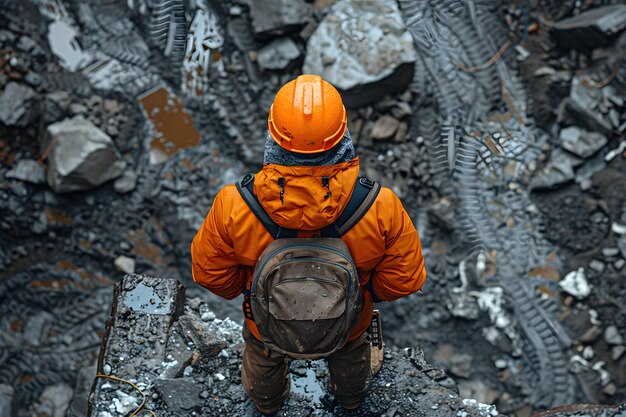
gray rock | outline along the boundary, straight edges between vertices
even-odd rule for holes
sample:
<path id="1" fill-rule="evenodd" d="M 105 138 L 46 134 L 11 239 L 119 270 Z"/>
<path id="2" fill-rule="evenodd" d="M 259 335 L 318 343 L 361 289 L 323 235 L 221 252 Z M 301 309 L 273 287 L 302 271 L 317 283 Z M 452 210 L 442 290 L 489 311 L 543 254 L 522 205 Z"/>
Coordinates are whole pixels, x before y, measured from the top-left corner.
<path id="1" fill-rule="evenodd" d="M 619 360 L 626 350 L 626 347 L 622 345 L 618 345 L 613 347 L 611 353 L 611 357 L 613 361 L 615 361 Z"/>
<path id="2" fill-rule="evenodd" d="M 135 272 L 135 260 L 132 258 L 124 256 L 120 256 L 115 259 L 114 264 L 117 270 L 127 274 L 131 274 Z"/>
<path id="3" fill-rule="evenodd" d="M 7 384 L 0 384 L 0 417 L 15 417 L 15 406 L 16 408 L 15 393 L 13 387 Z"/>
<path id="4" fill-rule="evenodd" d="M 31 88 L 11 81 L 5 88 L 0 98 L 0 121 L 8 126 L 16 126 L 23 127 L 28 125 L 35 120 L 39 112 L 39 98 L 35 91 Z"/>
<path id="5" fill-rule="evenodd" d="M 109 136 L 90 122 L 78 116 L 49 126 L 48 131 L 55 143 L 49 158 L 48 182 L 52 189 L 59 193 L 65 192 L 89 190 L 105 182 L 120 176 L 126 168 L 126 164 Z"/>
<path id="6" fill-rule="evenodd" d="M 161 398 L 167 405 L 170 412 L 177 413 L 191 411 L 199 408 L 203 402 L 200 396 L 203 390 L 202 386 L 191 380 L 179 378 L 177 379 L 157 379 L 155 382 L 155 387 Z"/>
<path id="7" fill-rule="evenodd" d="M 610 325 L 605 329 L 604 334 L 604 338 L 607 343 L 613 345 L 622 345 L 624 341 L 622 335 L 620 335 L 617 326 L 613 325 Z"/>
<path id="8" fill-rule="evenodd" d="M 13 169 L 5 173 L 5 178 L 10 179 L 14 179 L 26 181 L 35 184 L 45 184 L 46 180 L 45 168 L 35 160 L 25 159 L 18 161 Z"/>
<path id="9" fill-rule="evenodd" d="M 96 372 L 96 366 L 88 366 L 90 367 L 81 368 L 78 373 L 78 378 L 74 390 L 74 396 L 70 404 L 66 417 L 83 417 L 87 415 L 88 407 L 88 398 Z M 109 373 L 105 372 L 105 374 L 111 373 L 109 369 Z"/>
<path id="10" fill-rule="evenodd" d="M 585 48 L 590 50 L 596 48 L 610 45 L 614 39 L 616 35 L 626 27 L 626 5 L 610 5 L 591 9 L 576 16 L 568 18 L 552 24 L 550 32 L 562 46 L 576 49 Z"/>
<path id="11" fill-rule="evenodd" d="M 583 158 L 587 158 L 594 154 L 607 144 L 607 138 L 599 133 L 593 132 L 589 132 L 574 126 L 571 126 L 561 130 L 560 135 L 561 144 L 563 148 Z"/>
<path id="12" fill-rule="evenodd" d="M 614 257 L 618 255 L 619 254 L 619 250 L 617 248 L 613 247 L 606 247 L 608 248 L 603 248 L 601 252 L 604 257 Z"/>
<path id="13" fill-rule="evenodd" d="M 132 191 L 136 188 L 137 182 L 138 177 L 135 171 L 131 170 L 126 170 L 114 183 L 114 188 L 116 192 L 123 194 Z"/>
<path id="14" fill-rule="evenodd" d="M 311 5 L 302 0 L 270 0 L 264 1 L 253 0 L 241 1 L 250 7 L 250 13 L 252 20 L 252 27 L 256 35 L 279 35 L 302 26 L 312 19 L 313 9 Z"/>
<path id="15" fill-rule="evenodd" d="M 286 68 L 299 57 L 301 56 L 301 51 L 293 40 L 288 37 L 284 37 L 275 40 L 262 48 L 258 53 L 257 61 L 262 70 L 282 70 Z"/>
<path id="16" fill-rule="evenodd" d="M 405 27 L 396 2 L 377 0 L 365 2 L 354 0 L 339 0 L 332 7 L 308 41 L 303 72 L 319 74 L 341 91 L 346 107 L 357 107 L 373 102 L 394 91 L 405 89 L 412 77 L 416 55 L 412 37 Z"/>
<path id="17" fill-rule="evenodd" d="M 589 268 L 594 271 L 600 273 L 602 273 L 603 272 L 605 268 L 605 264 L 602 262 L 598 260 L 594 259 L 589 264 Z"/>
<path id="18" fill-rule="evenodd" d="M 581 162 L 581 160 L 562 151 L 555 149 L 552 153 L 550 161 L 544 168 L 536 172 L 530 182 L 529 187 L 532 190 L 537 189 L 554 188 L 572 180 L 575 178 L 574 167 Z"/>
<path id="19" fill-rule="evenodd" d="M 572 80 L 570 95 L 561 102 L 557 111 L 557 121 L 560 123 L 568 123 L 580 126 L 590 131 L 600 132 L 609 136 L 613 129 L 611 122 L 597 108 L 603 100 L 602 94 L 599 89 L 586 86 L 580 77 L 574 76 Z"/>
<path id="20" fill-rule="evenodd" d="M 625 264 L 626 266 L 626 260 L 622 259 L 618 259 L 620 260 L 615 261 L 613 265 L 616 270 L 621 271 L 624 266 Z"/>
<path id="21" fill-rule="evenodd" d="M 375 140 L 388 139 L 392 137 L 396 132 L 399 126 L 399 121 L 393 117 L 386 115 L 384 115 L 377 119 L 373 126 L 371 134 L 371 138 Z"/>
<path id="22" fill-rule="evenodd" d="M 467 378 L 469 377 L 471 369 L 472 356 L 468 354 L 453 354 L 450 360 L 450 367 L 449 371 L 453 374 L 460 377 Z"/>
<path id="23" fill-rule="evenodd" d="M 60 384 L 56 385 L 52 385 L 45 388 L 38 401 L 34 406 L 37 415 L 45 415 L 51 417 L 65 417 L 73 396 L 73 389 L 65 384 Z"/>
<path id="24" fill-rule="evenodd" d="M 592 326 L 580 337 L 580 341 L 583 343 L 592 343 L 597 340 L 600 335 L 602 334 L 602 329 L 597 326 Z"/>

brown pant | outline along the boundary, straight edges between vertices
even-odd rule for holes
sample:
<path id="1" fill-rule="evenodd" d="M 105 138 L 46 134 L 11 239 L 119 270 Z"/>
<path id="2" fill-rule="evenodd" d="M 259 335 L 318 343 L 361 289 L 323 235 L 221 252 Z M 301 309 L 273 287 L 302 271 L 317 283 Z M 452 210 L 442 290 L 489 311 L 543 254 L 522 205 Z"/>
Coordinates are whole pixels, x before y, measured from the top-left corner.
<path id="1" fill-rule="evenodd" d="M 255 403 L 258 410 L 267 414 L 272 414 L 278 410 L 289 394 L 290 388 L 290 380 L 288 374 L 288 366 L 290 358 L 272 351 L 266 352 L 263 344 L 252 335 L 248 328 L 245 324 L 242 331 L 245 344 L 242 366 L 242 383 L 245 391 Z M 371 352 L 369 343 L 365 341 L 362 336 L 349 342 L 341 349 L 330 357 L 326 358 L 330 373 L 330 383 L 331 389 L 343 407 L 349 409 L 358 408 L 368 390 L 371 376 L 370 357 Z"/>

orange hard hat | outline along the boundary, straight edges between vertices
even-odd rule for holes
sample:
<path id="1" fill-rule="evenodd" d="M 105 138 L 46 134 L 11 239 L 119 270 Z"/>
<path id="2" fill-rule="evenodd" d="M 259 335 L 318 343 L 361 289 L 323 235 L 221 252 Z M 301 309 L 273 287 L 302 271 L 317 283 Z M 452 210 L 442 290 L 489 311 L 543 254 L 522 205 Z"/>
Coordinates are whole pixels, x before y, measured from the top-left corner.
<path id="1" fill-rule="evenodd" d="M 307 154 L 323 152 L 331 148 L 340 142 L 347 129 L 347 114 L 340 95 L 334 87 L 317 75 L 302 75 L 295 79 L 285 84 L 278 92 L 270 109 L 268 120 L 268 125 L 270 134 L 276 143 L 286 150 L 298 153 Z"/>

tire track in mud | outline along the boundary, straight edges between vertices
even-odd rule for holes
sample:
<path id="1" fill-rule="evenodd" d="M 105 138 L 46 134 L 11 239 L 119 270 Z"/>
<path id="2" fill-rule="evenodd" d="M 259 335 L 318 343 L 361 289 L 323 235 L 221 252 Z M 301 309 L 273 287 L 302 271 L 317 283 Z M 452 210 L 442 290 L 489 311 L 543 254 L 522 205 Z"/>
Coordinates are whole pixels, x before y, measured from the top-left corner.
<path id="1" fill-rule="evenodd" d="M 540 219 L 530 217 L 526 210 L 532 203 L 524 189 L 507 189 L 507 181 L 523 181 L 538 154 L 536 143 L 541 140 L 533 130 L 532 121 L 525 117 L 526 102 L 523 87 L 507 66 L 506 55 L 491 65 L 470 75 L 462 68 L 481 68 L 508 40 L 493 3 L 480 0 L 465 2 L 457 0 L 434 1 L 430 0 L 400 0 L 400 6 L 407 26 L 413 35 L 420 62 L 416 67 L 416 75 L 428 77 L 435 89 L 434 94 L 440 115 L 436 130 L 433 124 L 434 114 L 419 108 L 417 120 L 422 120 L 419 131 L 425 138 L 431 159 L 431 173 L 442 178 L 440 183 L 448 185 L 443 193 L 458 197 L 457 214 L 461 226 L 478 251 L 497 250 L 497 285 L 502 287 L 512 305 L 523 341 L 522 352 L 525 364 L 526 394 L 532 406 L 544 408 L 572 402 L 576 389 L 574 380 L 568 371 L 567 336 L 554 318 L 555 303 L 541 302 L 527 272 L 535 266 L 544 263 L 551 248 L 542 237 Z M 491 110 L 504 104 L 508 108 L 507 117 Z M 518 162 L 513 174 L 505 175 L 505 167 Z M 502 220 L 494 218 L 494 211 L 510 220 L 504 228 Z M 538 225 L 531 232 L 523 227 L 531 221 Z M 497 177 L 498 184 L 487 184 L 488 177 Z M 414 82 L 413 87 L 425 84 Z"/>

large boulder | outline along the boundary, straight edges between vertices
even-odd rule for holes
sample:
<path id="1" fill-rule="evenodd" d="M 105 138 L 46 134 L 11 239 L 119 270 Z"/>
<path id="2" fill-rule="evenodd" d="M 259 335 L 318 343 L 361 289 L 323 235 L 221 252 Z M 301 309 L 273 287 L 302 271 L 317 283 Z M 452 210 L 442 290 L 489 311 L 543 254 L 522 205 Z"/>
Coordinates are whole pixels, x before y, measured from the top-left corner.
<path id="1" fill-rule="evenodd" d="M 126 165 L 110 137 L 89 121 L 79 115 L 71 119 L 67 119 L 49 126 L 48 131 L 54 143 L 51 143 L 52 150 L 48 160 L 48 183 L 53 190 L 59 193 L 88 190 L 98 186 L 105 182 L 118 177 L 124 172 Z"/>
<path id="2" fill-rule="evenodd" d="M 306 57 L 304 61 L 303 72 L 318 74 L 338 88 L 342 94 L 346 107 L 356 107 L 368 104 L 391 92 L 404 89 L 412 78 L 416 56 L 412 37 L 405 26 L 396 2 L 377 0 L 365 2 L 354 0 L 339 0 L 321 22 L 308 41 Z"/>
<path id="3" fill-rule="evenodd" d="M 10 82 L 5 88 L 0 97 L 0 122 L 8 126 L 14 126 L 23 127 L 28 125 L 35 120 L 39 112 L 39 97 L 34 90 L 27 86 L 22 85 L 15 82 Z"/>

